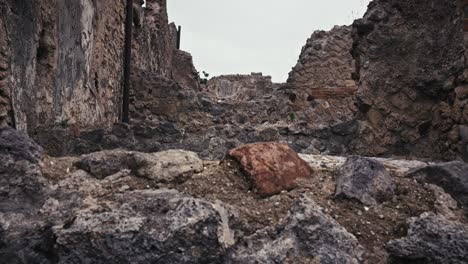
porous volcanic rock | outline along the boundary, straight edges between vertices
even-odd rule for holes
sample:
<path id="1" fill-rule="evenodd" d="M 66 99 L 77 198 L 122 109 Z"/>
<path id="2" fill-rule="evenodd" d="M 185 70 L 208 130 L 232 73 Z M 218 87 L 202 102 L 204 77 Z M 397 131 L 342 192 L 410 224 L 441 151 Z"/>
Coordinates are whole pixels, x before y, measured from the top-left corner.
<path id="1" fill-rule="evenodd" d="M 229 151 L 229 156 L 240 163 L 243 170 L 249 178 L 260 195 L 269 196 L 279 193 L 284 190 L 289 190 L 294 188 L 296 178 L 306 178 L 312 176 L 312 170 L 305 161 L 300 158 L 291 148 L 284 144 L 270 142 L 268 143 L 259 143 L 246 145 Z"/>
<path id="2" fill-rule="evenodd" d="M 76 217 L 65 225 L 53 227 L 53 231 L 57 238 L 57 253 L 60 259 L 59 263 L 221 263 L 226 249 L 235 243 L 233 232 L 229 229 L 229 219 L 232 215 L 221 204 L 214 204 L 182 195 L 175 191 L 167 190 L 143 190 L 110 195 L 105 199 L 98 202 L 89 199 L 89 204 L 77 211 Z"/>
<path id="3" fill-rule="evenodd" d="M 4 126 L 6 127 L 0 127 L 0 154 L 14 157 L 16 159 L 25 160 L 31 163 L 37 164 L 41 160 L 43 153 L 42 148 L 38 145 L 25 134 L 18 131 L 10 127 Z"/>
<path id="4" fill-rule="evenodd" d="M 391 199 L 394 193 L 395 185 L 390 174 L 386 169 L 383 164 L 375 160 L 359 157 L 350 157 L 342 167 L 338 171 L 336 177 L 336 191 L 335 196 L 358 200 L 364 204 L 369 205 L 374 205 L 385 200 Z"/>
<path id="5" fill-rule="evenodd" d="M 331 264 L 338 263 L 355 264 L 360 263 L 361 256 L 363 250 L 356 238 L 329 216 L 309 197 L 303 195 L 291 208 L 287 217 L 275 228 L 267 228 L 259 231 L 251 236 L 245 238 L 242 244 L 231 255 L 234 263 L 314 263 Z"/>
<path id="6" fill-rule="evenodd" d="M 422 182 L 434 184 L 441 187 L 449 194 L 464 208 L 466 213 L 468 214 L 468 164 L 460 161 L 455 161 L 453 162 L 437 164 L 426 166 L 409 172 L 407 176 L 414 178 Z"/>
<path id="7" fill-rule="evenodd" d="M 116 150 L 106 150 L 85 155 L 75 163 L 75 166 L 88 172 L 97 178 L 101 179 L 124 170 L 131 170 L 136 176 L 145 178 L 153 181 L 165 183 L 174 182 L 181 182 L 186 180 L 194 174 L 203 170 L 203 162 L 196 153 L 182 150 L 170 150 L 154 153 L 144 153 L 128 151 L 118 149 Z"/>
<path id="8" fill-rule="evenodd" d="M 408 222 L 409 228 L 407 237 L 400 239 L 389 241 L 387 248 L 390 254 L 390 263 L 432 263 L 436 264 L 449 263 L 459 264 L 466 263 L 468 259 L 468 227 L 458 222 L 452 222 L 443 217 L 429 213 L 425 213 L 417 218 L 411 218 Z"/>
<path id="9" fill-rule="evenodd" d="M 46 187 L 45 180 L 42 176 L 39 164 L 42 153 L 42 148 L 32 141 L 24 134 L 9 127 L 0 128 L 0 197 L 3 197 L 0 203 L 1 212 L 13 210 L 26 210 L 41 205 L 45 198 L 46 192 Z"/>
<path id="10" fill-rule="evenodd" d="M 127 151 L 118 149 L 116 150 L 107 150 L 93 153 L 85 155 L 78 160 L 74 165 L 79 168 L 88 172 L 97 178 L 102 179 L 106 177 L 114 174 L 122 170 L 127 169 L 134 167 L 133 160 L 132 152 Z"/>
<path id="11" fill-rule="evenodd" d="M 47 224 L 40 216 L 40 209 L 44 203 L 50 191 L 45 180 L 42 175 L 39 163 L 42 155 L 42 149 L 25 135 L 11 128 L 0 128 L 0 262 L 5 263 L 49 263 L 53 258 L 53 254 L 45 253 L 53 248 L 53 236 Z"/>
<path id="12" fill-rule="evenodd" d="M 182 182 L 186 180 L 196 173 L 203 171 L 203 162 L 196 153 L 182 150 L 168 150 L 150 154 L 138 153 L 134 155 L 136 167 L 135 172 L 137 176 L 146 178 L 153 181 L 166 183 L 171 182 Z"/>

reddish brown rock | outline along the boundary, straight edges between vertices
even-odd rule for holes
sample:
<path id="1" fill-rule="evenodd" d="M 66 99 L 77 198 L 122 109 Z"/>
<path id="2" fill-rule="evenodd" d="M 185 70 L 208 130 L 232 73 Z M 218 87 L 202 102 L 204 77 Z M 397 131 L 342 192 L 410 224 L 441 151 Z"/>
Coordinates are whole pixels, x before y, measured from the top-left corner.
<path id="1" fill-rule="evenodd" d="M 294 188 L 296 179 L 310 177 L 312 173 L 312 170 L 305 161 L 300 158 L 287 144 L 271 143 L 259 143 L 247 145 L 234 149 L 229 152 L 229 156 L 240 163 L 241 167 L 249 178 L 260 195 L 267 196 L 277 194 L 284 190 L 290 190 Z"/>

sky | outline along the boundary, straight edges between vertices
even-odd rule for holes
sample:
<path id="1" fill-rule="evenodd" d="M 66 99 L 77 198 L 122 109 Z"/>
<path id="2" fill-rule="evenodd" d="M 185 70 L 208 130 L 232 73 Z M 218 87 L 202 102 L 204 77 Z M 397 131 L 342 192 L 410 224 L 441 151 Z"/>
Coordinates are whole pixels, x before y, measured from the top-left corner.
<path id="1" fill-rule="evenodd" d="M 211 77 L 223 74 L 249 74 L 253 72 L 261 72 L 265 75 L 271 75 L 274 82 L 285 82 L 292 67 L 296 64 L 302 48 L 312 33 L 317 30 L 329 30 L 335 25 L 351 25 L 354 19 L 362 17 L 370 0 L 226 0 L 167 0 L 169 19 L 182 27 L 181 49 L 191 53 L 197 70 L 209 72 Z"/>

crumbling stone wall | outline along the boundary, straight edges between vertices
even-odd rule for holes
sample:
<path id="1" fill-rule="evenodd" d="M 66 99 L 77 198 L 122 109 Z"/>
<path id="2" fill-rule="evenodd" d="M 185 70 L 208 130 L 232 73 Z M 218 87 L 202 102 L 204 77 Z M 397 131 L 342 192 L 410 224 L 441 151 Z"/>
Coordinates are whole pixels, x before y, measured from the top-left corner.
<path id="1" fill-rule="evenodd" d="M 272 92 L 274 88 L 274 84 L 272 82 L 271 76 L 265 76 L 261 73 L 253 73 L 249 75 L 223 75 L 211 78 L 208 82 L 206 90 L 214 99 L 227 99 L 239 101 L 246 101 L 261 97 L 262 96 Z"/>
<path id="2" fill-rule="evenodd" d="M 132 74 L 131 82 L 134 89 L 131 90 L 131 105 L 130 109 L 133 118 L 144 120 L 169 120 L 175 122 L 180 120 L 180 113 L 188 112 L 197 107 L 193 99 L 195 91 L 193 90 L 187 90 L 178 85 L 175 81 L 172 80 L 151 72 L 147 72 L 135 69 Z"/>
<path id="3" fill-rule="evenodd" d="M 108 127 L 119 120 L 121 108 L 122 72 L 124 37 L 125 1 L 101 0 L 97 1 L 89 0 L 50 0 L 5 0 L 0 3 L 0 122 L 5 124 L 9 112 L 14 112 L 14 120 L 18 129 L 33 135 L 44 133 L 56 126 L 69 127 L 75 135 L 81 130 Z M 165 0 L 148 0 L 146 8 L 134 9 L 138 14 L 134 22 L 133 63 L 136 67 L 169 79 L 173 79 L 183 87 L 189 89 L 198 89 L 198 78 L 190 55 L 176 49 L 177 31 L 170 30 Z"/>
<path id="4" fill-rule="evenodd" d="M 461 155 L 461 142 L 459 134 L 459 125 L 468 122 L 464 113 L 467 107 L 462 95 L 466 89 L 463 84 L 464 54 L 462 1 L 454 0 L 433 0 L 429 1 L 405 0 L 375 0 L 369 5 L 369 9 L 364 18 L 356 21 L 353 26 L 353 55 L 357 62 L 356 69 L 359 85 L 357 96 L 361 119 L 360 134 L 355 146 L 357 152 L 369 155 L 406 155 L 439 159 L 455 159 Z"/>
<path id="5" fill-rule="evenodd" d="M 113 123 L 118 119 L 119 113 L 118 97 L 120 97 L 121 63 L 123 43 L 124 2 L 107 0 L 96 1 L 88 0 L 75 1 L 69 0 L 60 1 L 56 0 L 49 1 L 39 0 L 30 1 L 22 0 L 8 0 L 0 2 L 0 23 L 4 29 L 0 29 L 1 39 L 8 42 L 9 53 L 2 59 L 9 64 L 6 68 L 10 69 L 2 90 L 10 90 L 17 128 L 30 134 L 35 134 L 40 126 L 53 126 L 58 123 L 65 124 L 76 124 L 82 127 L 100 126 Z"/>
<path id="6" fill-rule="evenodd" d="M 6 125 L 8 121 L 8 114 L 10 110 L 10 101 L 9 94 L 10 92 L 7 85 L 9 73 L 9 57 L 10 57 L 9 53 L 6 28 L 4 23 L 0 18 L 0 126 Z M 4 12 L 4 4 L 0 3 L 0 11 Z"/>
<path id="7" fill-rule="evenodd" d="M 173 51 L 176 47 L 175 40 L 176 36 L 171 35 L 167 11 L 167 5 L 166 0 L 148 0 L 144 9 L 143 22 L 141 27 L 136 27 L 134 30 L 134 35 L 132 59 L 133 64 L 136 68 L 144 70 L 148 72 L 152 72 L 166 78 L 171 78 L 172 58 Z"/>
<path id="8" fill-rule="evenodd" d="M 174 23 L 169 24 L 166 0 L 148 0 L 143 11 L 141 27 L 135 27 L 132 59 L 135 66 L 135 70 L 149 72 L 156 74 L 163 78 L 172 79 L 184 89 L 188 89 L 199 90 L 198 74 L 193 64 L 192 56 L 188 53 L 181 50 L 177 49 L 177 29 Z"/>
<path id="9" fill-rule="evenodd" d="M 171 79 L 180 85 L 184 89 L 196 90 L 200 90 L 200 85 L 198 73 L 194 66 L 192 57 L 190 53 L 178 49 L 174 49 L 173 53 L 172 72 Z"/>
<path id="10" fill-rule="evenodd" d="M 351 54 L 352 45 L 351 26 L 335 26 L 331 31 L 317 31 L 313 33 L 302 50 L 297 64 L 289 74 L 287 82 L 288 86 L 296 96 L 296 104 L 299 104 L 316 99 L 345 98 L 353 95 L 357 88 L 356 84 L 352 77 L 355 64 Z"/>

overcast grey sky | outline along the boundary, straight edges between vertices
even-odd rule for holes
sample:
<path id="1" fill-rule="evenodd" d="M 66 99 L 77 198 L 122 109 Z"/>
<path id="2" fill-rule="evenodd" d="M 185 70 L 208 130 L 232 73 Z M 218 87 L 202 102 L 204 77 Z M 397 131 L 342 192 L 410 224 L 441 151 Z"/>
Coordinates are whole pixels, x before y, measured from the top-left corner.
<path id="1" fill-rule="evenodd" d="M 342 25 L 351 24 L 353 20 L 362 17 L 367 7 L 369 0 L 223 0 L 168 0 L 169 19 L 182 27 L 182 39 L 181 48 L 191 53 L 194 58 L 196 68 L 200 71 L 204 70 L 212 75 L 239 73 L 262 72 L 266 75 L 271 75 L 275 82 L 285 82 L 289 72 L 296 63 L 302 47 L 310 36 L 315 30 L 329 30 L 335 25 Z"/>

